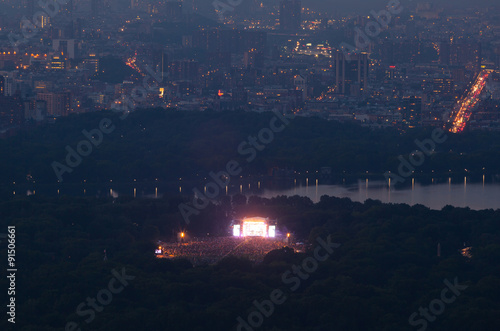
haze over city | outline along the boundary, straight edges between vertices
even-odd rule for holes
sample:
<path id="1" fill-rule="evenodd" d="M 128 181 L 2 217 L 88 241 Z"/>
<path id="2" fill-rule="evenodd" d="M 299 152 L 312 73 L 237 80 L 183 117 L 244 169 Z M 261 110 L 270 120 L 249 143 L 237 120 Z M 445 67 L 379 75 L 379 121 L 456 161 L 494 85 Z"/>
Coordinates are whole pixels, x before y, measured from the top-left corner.
<path id="1" fill-rule="evenodd" d="M 0 330 L 195 330 L 222 331 L 438 330 L 497 331 L 500 326 L 500 97 L 500 7 L 498 1 L 333 0 L 0 0 L 0 254 L 4 270 L 0 288 L 5 292 Z"/>

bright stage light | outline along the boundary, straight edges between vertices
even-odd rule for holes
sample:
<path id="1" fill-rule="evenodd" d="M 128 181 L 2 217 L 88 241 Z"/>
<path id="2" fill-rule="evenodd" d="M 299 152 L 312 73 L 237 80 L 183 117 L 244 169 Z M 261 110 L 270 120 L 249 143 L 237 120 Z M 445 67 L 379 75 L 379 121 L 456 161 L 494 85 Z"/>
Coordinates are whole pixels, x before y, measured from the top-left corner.
<path id="1" fill-rule="evenodd" d="M 257 218 L 252 218 L 244 219 L 243 222 L 243 236 L 255 236 L 266 237 L 267 235 L 267 225 L 265 219 L 255 217 Z"/>
<path id="2" fill-rule="evenodd" d="M 234 237 L 254 237 L 275 238 L 277 230 L 276 228 L 277 226 L 275 221 L 271 221 L 267 218 L 259 217 L 249 217 L 239 221 L 235 221 L 232 226 L 232 232 Z"/>
<path id="3" fill-rule="evenodd" d="M 238 237 L 240 237 L 240 226 L 241 225 L 237 224 L 233 226 L 233 236 Z"/>

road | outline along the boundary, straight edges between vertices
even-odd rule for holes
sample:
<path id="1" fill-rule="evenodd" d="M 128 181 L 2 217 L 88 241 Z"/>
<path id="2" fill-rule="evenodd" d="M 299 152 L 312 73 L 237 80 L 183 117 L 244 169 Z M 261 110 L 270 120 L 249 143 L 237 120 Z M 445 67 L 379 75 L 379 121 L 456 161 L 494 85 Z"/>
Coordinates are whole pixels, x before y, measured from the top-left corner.
<path id="1" fill-rule="evenodd" d="M 467 93 L 458 103 L 455 109 L 452 114 L 453 118 L 453 122 L 449 132 L 457 133 L 462 132 L 470 118 L 473 110 L 480 100 L 480 96 L 484 89 L 486 85 L 487 80 L 489 76 L 494 70 L 482 70 L 479 74 L 476 80 Z"/>

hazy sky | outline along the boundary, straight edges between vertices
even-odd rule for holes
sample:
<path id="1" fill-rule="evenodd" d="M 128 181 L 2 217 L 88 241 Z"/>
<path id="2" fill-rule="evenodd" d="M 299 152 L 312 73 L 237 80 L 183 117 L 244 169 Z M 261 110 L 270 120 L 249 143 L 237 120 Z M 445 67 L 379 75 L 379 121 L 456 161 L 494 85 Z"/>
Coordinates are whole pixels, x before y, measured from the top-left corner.
<path id="1" fill-rule="evenodd" d="M 359 14 L 364 14 L 368 13 L 372 10 L 382 10 L 390 0 L 302 0 L 303 7 L 304 6 L 323 11 L 331 11 L 332 9 L 338 13 L 351 12 L 359 12 Z M 408 0 L 400 0 L 402 5 L 413 5 L 420 2 L 429 2 L 441 7 L 455 8 L 458 7 L 481 7 L 499 5 L 499 0 L 476 0 L 472 1 L 468 0 L 430 0 L 426 1 Z M 198 4 L 198 9 L 212 10 L 213 8 L 211 0 L 194 0 Z M 265 4 L 274 4 L 279 3 L 279 0 L 241 0 L 244 2 L 262 2 Z M 193 2 L 191 0 L 184 0 L 185 4 Z"/>
<path id="2" fill-rule="evenodd" d="M 375 10 L 384 8 L 390 0 L 350 0 L 346 1 L 330 0 L 301 0 L 304 5 L 309 5 L 327 10 L 330 8 L 338 8 L 343 11 L 353 11 L 357 9 L 362 10 Z M 476 0 L 472 1 L 468 0 L 434 0 L 426 1 L 404 0 L 400 0 L 402 5 L 409 4 L 413 4 L 421 2 L 429 2 L 441 6 L 465 7 L 476 6 L 490 6 L 499 4 L 499 0 Z"/>

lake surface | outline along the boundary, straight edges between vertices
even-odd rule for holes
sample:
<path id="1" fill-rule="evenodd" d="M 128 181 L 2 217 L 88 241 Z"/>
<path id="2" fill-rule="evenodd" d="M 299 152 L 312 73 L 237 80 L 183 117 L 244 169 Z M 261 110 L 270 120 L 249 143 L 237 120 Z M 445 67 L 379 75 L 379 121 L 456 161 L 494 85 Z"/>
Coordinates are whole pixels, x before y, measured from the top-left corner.
<path id="1" fill-rule="evenodd" d="M 284 195 L 291 196 L 296 195 L 309 197 L 314 202 L 318 202 L 322 195 L 326 195 L 338 197 L 347 197 L 354 201 L 363 202 L 368 199 L 379 200 L 385 203 L 405 203 L 410 205 L 421 204 L 433 209 L 440 209 L 448 204 L 457 207 L 468 207 L 475 210 L 488 209 L 496 209 L 500 208 L 500 183 L 486 183 L 482 182 L 468 183 L 465 177 L 462 182 L 454 182 L 449 178 L 446 183 L 436 183 L 428 185 L 423 185 L 412 179 L 411 186 L 398 189 L 391 187 L 390 189 L 385 181 L 361 180 L 354 184 L 340 185 L 301 185 L 285 190 L 279 190 L 265 189 L 259 196 L 268 198 L 280 195 Z"/>
<path id="2" fill-rule="evenodd" d="M 457 207 L 468 207 L 475 210 L 500 208 L 500 177 L 490 177 L 485 182 L 485 177 L 478 176 L 473 179 L 469 177 L 431 179 L 419 180 L 409 178 L 402 187 L 390 186 L 383 180 L 350 178 L 346 180 L 341 178 L 336 181 L 313 178 L 277 179 L 269 178 L 250 178 L 232 183 L 227 187 L 219 190 L 217 197 L 225 195 L 243 194 L 247 196 L 255 195 L 268 198 L 280 195 L 292 196 L 296 195 L 309 197 L 313 202 L 318 202 L 323 195 L 349 198 L 354 201 L 363 202 L 368 199 L 379 200 L 385 203 L 405 203 L 410 205 L 421 204 L 433 209 L 440 209 L 448 204 Z M 159 182 L 146 184 L 132 183 L 85 184 L 39 185 L 27 188 L 16 185 L 11 187 L 12 195 L 19 195 L 80 196 L 114 197 L 127 196 L 138 198 L 160 198 L 166 194 L 175 194 L 192 195 L 194 187 L 206 194 L 206 181 L 186 182 L 182 181 L 177 183 L 163 183 Z"/>

